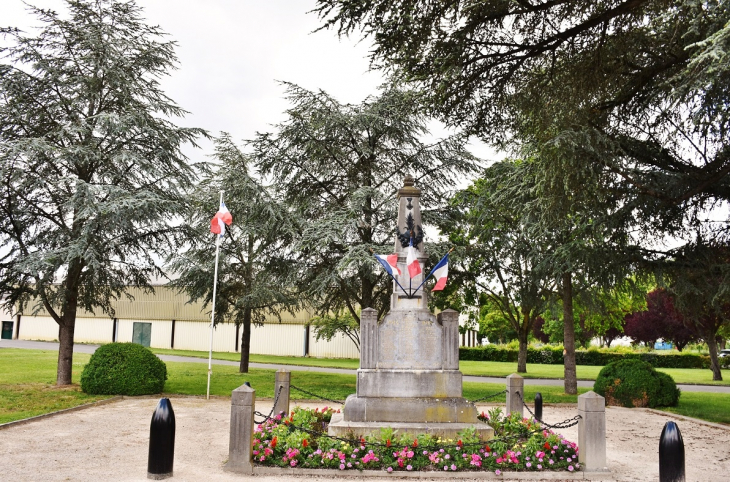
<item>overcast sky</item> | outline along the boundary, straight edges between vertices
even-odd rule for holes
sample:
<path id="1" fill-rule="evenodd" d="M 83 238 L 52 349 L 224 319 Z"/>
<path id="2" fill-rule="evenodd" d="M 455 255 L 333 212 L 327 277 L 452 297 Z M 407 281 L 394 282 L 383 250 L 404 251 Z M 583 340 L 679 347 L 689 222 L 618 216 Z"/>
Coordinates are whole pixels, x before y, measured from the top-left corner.
<path id="1" fill-rule="evenodd" d="M 370 71 L 367 56 L 371 43 L 355 38 L 339 39 L 333 31 L 312 32 L 321 24 L 316 15 L 308 12 L 315 6 L 315 0 L 138 0 L 149 23 L 158 25 L 177 42 L 178 69 L 162 80 L 162 86 L 167 94 L 190 113 L 185 119 L 176 121 L 179 125 L 201 127 L 215 135 L 226 130 L 237 140 L 250 139 L 258 132 L 271 131 L 270 125 L 284 120 L 283 112 L 288 107 L 280 81 L 292 82 L 310 90 L 323 89 L 341 102 L 359 103 L 369 95 L 375 95 L 384 78 L 380 72 Z M 36 24 L 22 0 L 0 0 L 0 24 L 27 30 Z M 27 0 L 30 4 L 63 12 L 66 4 L 61 0 Z M 476 156 L 493 158 L 490 150 L 475 141 L 471 149 Z M 211 153 L 211 145 L 204 142 L 202 151 L 185 150 L 192 158 Z M 434 123 L 433 128 L 437 137 L 447 133 Z"/>

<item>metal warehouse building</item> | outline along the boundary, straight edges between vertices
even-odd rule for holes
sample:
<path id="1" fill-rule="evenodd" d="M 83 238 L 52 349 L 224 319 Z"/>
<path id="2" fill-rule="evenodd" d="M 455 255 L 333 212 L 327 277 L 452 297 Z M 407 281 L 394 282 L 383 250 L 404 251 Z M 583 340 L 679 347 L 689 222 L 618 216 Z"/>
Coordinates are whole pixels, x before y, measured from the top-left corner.
<path id="1" fill-rule="evenodd" d="M 113 303 L 115 317 L 101 316 L 80 310 L 77 316 L 74 341 L 80 343 L 136 342 L 154 348 L 170 348 L 189 350 L 207 351 L 209 346 L 210 310 L 203 307 L 202 302 L 188 303 L 187 295 L 167 286 L 155 286 L 155 293 L 146 293 L 141 289 L 132 287 L 127 290 L 134 300 L 123 297 Z M 315 340 L 314 333 L 305 324 L 311 317 L 311 313 L 301 312 L 293 316 L 284 312 L 281 322 L 276 318 L 267 319 L 263 326 L 252 326 L 251 353 L 290 356 L 306 356 L 336 358 L 359 358 L 359 353 L 355 345 L 346 337 L 339 335 L 329 342 Z M 27 309 L 23 313 L 2 314 L 2 338 L 51 341 L 58 339 L 58 324 L 44 311 L 33 314 L 31 309 Z M 236 352 L 240 349 L 240 332 L 234 323 L 221 323 L 215 327 L 213 339 L 213 351 Z"/>

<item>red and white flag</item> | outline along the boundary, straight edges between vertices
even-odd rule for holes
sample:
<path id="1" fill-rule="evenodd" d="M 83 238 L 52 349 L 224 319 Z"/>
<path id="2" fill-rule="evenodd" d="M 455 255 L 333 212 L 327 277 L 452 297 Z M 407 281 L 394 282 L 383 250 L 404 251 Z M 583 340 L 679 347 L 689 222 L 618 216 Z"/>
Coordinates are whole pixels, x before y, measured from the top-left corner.
<path id="1" fill-rule="evenodd" d="M 414 278 L 415 277 L 422 272 L 418 259 L 417 254 L 417 249 L 413 245 L 411 239 L 411 243 L 407 249 L 407 258 L 406 263 L 410 278 Z"/>
<path id="2" fill-rule="evenodd" d="M 432 291 L 436 291 L 443 290 L 446 284 L 448 275 L 448 252 L 432 270 L 431 275 L 435 278 L 436 282 L 435 286 L 432 289 Z"/>
<path id="3" fill-rule="evenodd" d="M 226 207 L 224 202 L 221 200 L 218 212 L 215 215 L 211 221 L 211 232 L 219 235 L 219 239 L 223 237 L 225 233 L 225 226 L 232 224 L 232 216 Z"/>

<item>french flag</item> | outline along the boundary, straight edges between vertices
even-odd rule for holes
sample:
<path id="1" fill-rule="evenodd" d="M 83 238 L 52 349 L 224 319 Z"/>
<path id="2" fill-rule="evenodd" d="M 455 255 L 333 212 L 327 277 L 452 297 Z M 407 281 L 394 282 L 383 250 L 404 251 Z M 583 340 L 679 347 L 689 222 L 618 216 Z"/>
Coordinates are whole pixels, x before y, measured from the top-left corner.
<path id="1" fill-rule="evenodd" d="M 219 235 L 219 239 L 223 237 L 225 233 L 225 226 L 232 224 L 232 216 L 226 207 L 224 202 L 221 200 L 218 212 L 215 215 L 211 221 L 211 232 Z"/>
<path id="2" fill-rule="evenodd" d="M 393 254 L 385 256 L 376 254 L 375 255 L 376 258 L 382 266 L 383 266 L 390 276 L 394 276 L 394 273 L 400 276 L 401 272 L 397 265 L 397 254 Z"/>
<path id="3" fill-rule="evenodd" d="M 407 250 L 407 258 L 406 262 L 410 278 L 412 279 L 422 272 L 417 256 L 417 249 L 413 246 L 413 242 L 411 238 L 411 242 Z"/>
<path id="4" fill-rule="evenodd" d="M 438 291 L 443 290 L 445 286 L 447 281 L 448 271 L 448 252 L 432 270 L 430 276 L 432 276 L 436 279 L 436 283 L 432 290 L 433 291 Z"/>

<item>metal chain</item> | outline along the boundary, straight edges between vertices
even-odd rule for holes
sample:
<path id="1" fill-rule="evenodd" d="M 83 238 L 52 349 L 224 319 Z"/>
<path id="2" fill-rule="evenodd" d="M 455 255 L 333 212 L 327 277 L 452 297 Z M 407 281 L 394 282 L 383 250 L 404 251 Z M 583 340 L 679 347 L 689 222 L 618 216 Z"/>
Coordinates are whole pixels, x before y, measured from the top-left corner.
<path id="1" fill-rule="evenodd" d="M 506 389 L 501 391 L 481 398 L 473 400 L 466 400 L 471 403 L 476 403 L 490 399 L 503 394 L 507 392 L 507 390 Z"/>
<path id="2" fill-rule="evenodd" d="M 523 434 L 517 434 L 504 436 L 500 438 L 492 438 L 484 441 L 468 443 L 440 445 L 423 445 L 418 447 L 427 449 L 454 448 L 482 447 L 486 445 L 502 442 L 508 442 L 521 439 L 529 439 L 533 434 L 543 433 L 543 427 Z M 297 430 L 320 437 L 324 437 L 338 441 L 354 445 L 367 445 L 367 446 L 393 449 L 393 446 L 386 443 L 378 442 L 367 442 L 364 444 L 361 439 L 351 439 L 334 436 L 326 433 L 299 426 L 290 422 L 285 424 L 290 431 Z M 266 417 L 267 419 L 276 420 Z M 256 413 L 260 415 L 264 414 Z"/>
<path id="3" fill-rule="evenodd" d="M 346 402 L 339 400 L 335 400 L 324 397 L 308 391 L 295 386 L 296 385 L 290 385 L 290 388 L 292 388 L 301 392 L 319 399 L 339 404 L 343 404 Z"/>
<path id="4" fill-rule="evenodd" d="M 270 419 L 277 405 L 278 400 L 284 385 L 279 385 L 279 388 L 276 394 L 271 410 L 268 415 L 266 415 L 257 411 L 253 411 L 255 415 L 263 416 L 264 420 L 260 421 L 256 421 L 254 418 L 254 423 L 259 424 L 263 423 Z"/>
<path id="5" fill-rule="evenodd" d="M 514 392 L 520 397 L 524 406 L 531 415 L 532 415 L 533 419 L 540 423 L 540 424 L 552 429 L 560 429 L 569 428 L 577 425 L 582 417 L 578 415 L 570 419 L 557 423 L 553 425 L 547 423 L 537 418 L 534 413 L 525 402 L 525 401 L 522 395 L 519 391 Z"/>

